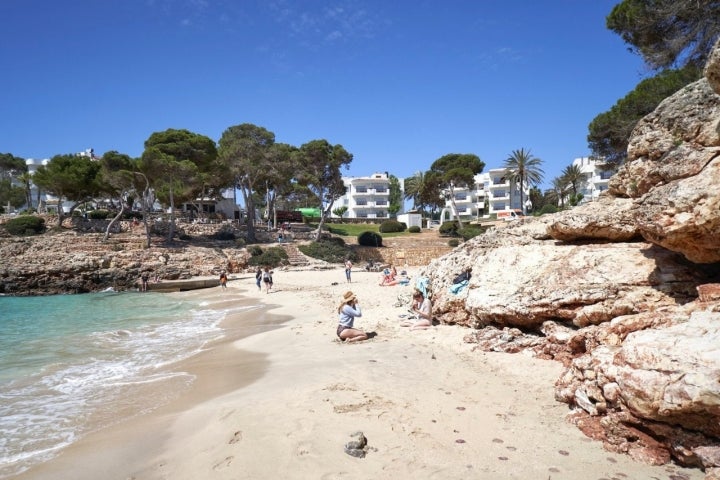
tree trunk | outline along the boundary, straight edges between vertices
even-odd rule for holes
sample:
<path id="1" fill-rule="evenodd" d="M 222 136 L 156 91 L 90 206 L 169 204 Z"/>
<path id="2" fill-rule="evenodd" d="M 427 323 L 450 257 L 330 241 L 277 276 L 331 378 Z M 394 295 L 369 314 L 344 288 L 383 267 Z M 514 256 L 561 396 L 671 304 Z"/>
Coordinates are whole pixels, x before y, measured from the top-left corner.
<path id="1" fill-rule="evenodd" d="M 121 205 L 120 211 L 111 221 L 108 225 L 105 232 L 103 239 L 103 243 L 107 241 L 109 237 L 110 231 L 113 226 L 122 216 L 124 212 L 125 208 L 125 202 L 122 201 L 122 198 L 120 198 L 120 207 Z"/>
<path id="2" fill-rule="evenodd" d="M 174 201 L 173 190 L 171 187 L 169 192 L 170 200 L 170 222 L 169 231 L 167 239 L 168 242 L 171 242 L 174 236 L 175 232 L 175 224 L 174 205 Z"/>
<path id="3" fill-rule="evenodd" d="M 252 192 L 248 189 L 242 185 L 241 190 L 243 197 L 247 210 L 247 243 L 256 243 L 255 226 L 255 209 L 254 202 L 252 198 Z"/>

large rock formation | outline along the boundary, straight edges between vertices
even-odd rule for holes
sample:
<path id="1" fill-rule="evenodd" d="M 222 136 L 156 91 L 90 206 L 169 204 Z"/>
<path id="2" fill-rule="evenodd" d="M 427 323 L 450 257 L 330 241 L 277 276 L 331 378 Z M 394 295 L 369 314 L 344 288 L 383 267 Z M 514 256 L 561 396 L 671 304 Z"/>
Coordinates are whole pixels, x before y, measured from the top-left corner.
<path id="1" fill-rule="evenodd" d="M 435 312 L 441 321 L 475 327 L 466 339 L 484 350 L 514 352 L 528 349 L 540 357 L 557 359 L 569 367 L 556 384 L 556 398 L 573 406 L 573 421 L 590 436 L 603 440 L 609 450 L 626 452 L 645 462 L 662 463 L 674 459 L 681 464 L 705 469 L 709 478 L 720 478 L 720 283 L 720 168 L 720 43 L 706 66 L 706 77 L 676 93 L 636 125 L 629 147 L 627 161 L 611 179 L 609 190 L 599 200 L 546 218 L 533 219 L 477 237 L 427 267 L 423 273 L 429 280 Z M 454 277 L 470 268 L 472 275 L 466 286 L 453 285 Z"/>

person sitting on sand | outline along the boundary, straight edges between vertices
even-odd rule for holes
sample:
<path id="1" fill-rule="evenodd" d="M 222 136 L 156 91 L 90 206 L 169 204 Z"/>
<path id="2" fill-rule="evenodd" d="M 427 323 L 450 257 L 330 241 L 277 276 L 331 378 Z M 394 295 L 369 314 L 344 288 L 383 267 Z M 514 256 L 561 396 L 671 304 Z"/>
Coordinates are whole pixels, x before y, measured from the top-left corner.
<path id="1" fill-rule="evenodd" d="M 347 291 L 344 295 L 338 308 L 339 322 L 337 329 L 337 336 L 343 341 L 351 342 L 367 340 L 368 336 L 364 331 L 354 328 L 354 318 L 363 316 L 356 295 L 351 291 Z"/>
<path id="2" fill-rule="evenodd" d="M 395 267 L 391 264 L 390 268 L 387 268 L 383 271 L 380 286 L 387 286 L 396 284 L 397 271 Z"/>
<path id="3" fill-rule="evenodd" d="M 413 330 L 420 329 L 426 329 L 432 326 L 432 304 L 430 300 L 424 297 L 423 293 L 416 289 L 414 292 L 410 311 L 417 316 L 417 321 L 407 320 L 403 321 L 400 325 L 404 327 L 409 327 Z"/>

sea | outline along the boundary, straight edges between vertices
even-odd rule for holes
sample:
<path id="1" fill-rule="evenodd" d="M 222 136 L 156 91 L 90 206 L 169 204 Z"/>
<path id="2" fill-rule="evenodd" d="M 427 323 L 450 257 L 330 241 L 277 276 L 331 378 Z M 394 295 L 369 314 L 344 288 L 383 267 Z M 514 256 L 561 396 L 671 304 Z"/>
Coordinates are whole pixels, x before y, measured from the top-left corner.
<path id="1" fill-rule="evenodd" d="M 88 294 L 29 297 L 0 296 L 0 479 L 9 478 L 52 458 L 64 448 L 90 432 L 108 427 L 122 419 L 141 414 L 168 403 L 190 387 L 194 377 L 172 366 L 203 350 L 208 343 L 224 336 L 220 323 L 228 314 L 258 307 L 240 302 L 229 307 L 227 302 L 217 304 L 223 308 L 214 308 L 209 302 L 183 295 L 148 292 L 104 292 Z"/>

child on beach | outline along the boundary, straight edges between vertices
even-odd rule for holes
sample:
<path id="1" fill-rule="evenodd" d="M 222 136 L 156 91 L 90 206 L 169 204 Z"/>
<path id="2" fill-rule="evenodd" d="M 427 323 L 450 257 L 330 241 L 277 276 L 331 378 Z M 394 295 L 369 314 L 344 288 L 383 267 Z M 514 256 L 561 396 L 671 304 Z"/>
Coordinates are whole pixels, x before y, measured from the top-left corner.
<path id="1" fill-rule="evenodd" d="M 261 291 L 262 288 L 261 287 L 263 272 L 261 268 L 259 266 L 255 276 L 256 280 L 256 284 L 259 291 Z"/>
<path id="2" fill-rule="evenodd" d="M 265 285 L 266 289 L 266 293 L 269 294 L 271 287 L 272 289 L 273 284 L 272 271 L 270 271 L 269 267 L 265 267 L 264 271 L 262 274 L 262 278 L 263 282 Z"/>
<path id="3" fill-rule="evenodd" d="M 222 271 L 220 275 L 220 284 L 223 289 L 226 289 L 227 287 L 227 276 L 225 271 Z"/>
<path id="4" fill-rule="evenodd" d="M 363 316 L 356 295 L 351 291 L 347 291 L 344 295 L 338 308 L 339 322 L 337 329 L 337 336 L 343 341 L 351 342 L 367 340 L 368 336 L 364 331 L 354 328 L 354 318 Z"/>
<path id="5" fill-rule="evenodd" d="M 352 267 L 353 265 L 350 259 L 345 260 L 345 271 L 347 283 L 351 283 L 351 277 Z"/>

